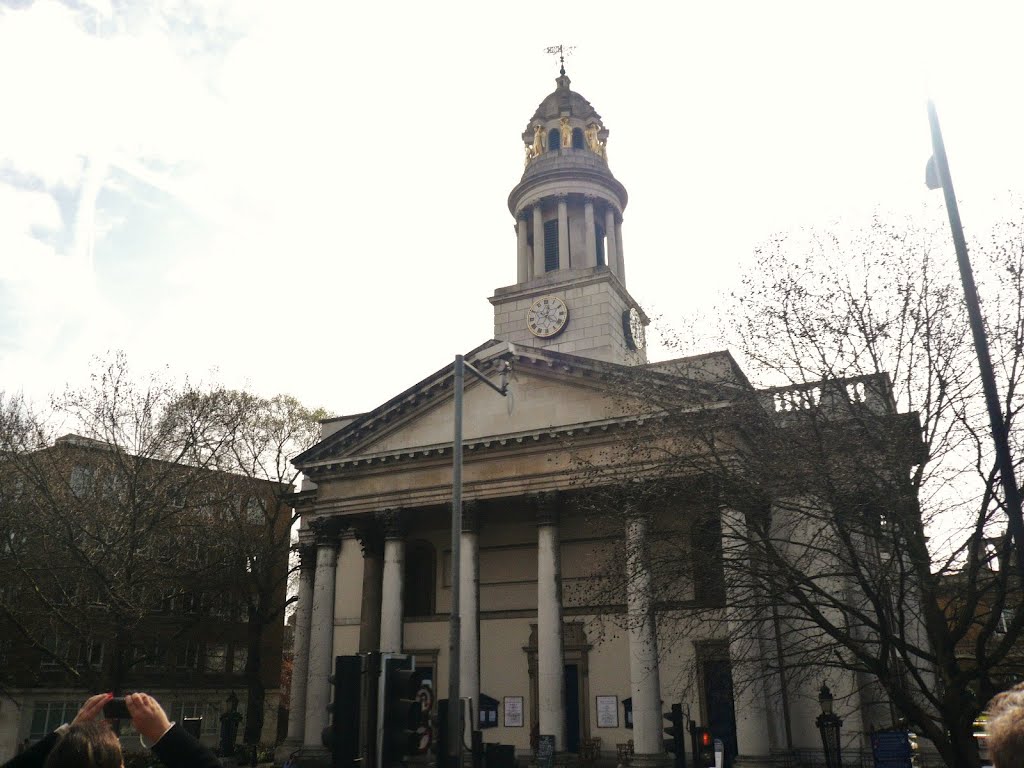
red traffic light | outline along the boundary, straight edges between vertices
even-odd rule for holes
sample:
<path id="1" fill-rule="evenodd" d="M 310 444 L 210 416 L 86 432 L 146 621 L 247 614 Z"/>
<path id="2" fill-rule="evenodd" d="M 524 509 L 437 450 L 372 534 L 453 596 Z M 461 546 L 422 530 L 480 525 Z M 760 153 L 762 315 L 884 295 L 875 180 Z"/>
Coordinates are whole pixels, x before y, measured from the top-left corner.
<path id="1" fill-rule="evenodd" d="M 713 741 L 712 736 L 709 730 L 705 729 L 701 729 L 700 736 L 700 747 L 713 747 Z"/>

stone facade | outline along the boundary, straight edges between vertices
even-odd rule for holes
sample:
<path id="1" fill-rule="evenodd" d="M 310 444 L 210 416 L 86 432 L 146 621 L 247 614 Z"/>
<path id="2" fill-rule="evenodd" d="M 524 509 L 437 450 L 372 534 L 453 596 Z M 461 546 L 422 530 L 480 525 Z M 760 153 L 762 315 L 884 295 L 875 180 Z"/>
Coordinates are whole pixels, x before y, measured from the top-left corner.
<path id="1" fill-rule="evenodd" d="M 763 764 L 790 739 L 795 746 L 814 750 L 821 742 L 813 723 L 818 686 L 788 685 L 786 711 L 773 685 L 731 687 L 730 668 L 743 669 L 749 678 L 766 678 L 760 658 L 727 616 L 683 635 L 663 629 L 667 618 L 706 602 L 694 569 L 677 577 L 674 605 L 655 605 L 644 585 L 651 580 L 650 554 L 665 558 L 664 541 L 682 542 L 674 557 L 720 569 L 727 524 L 739 524 L 720 497 L 709 498 L 697 476 L 656 506 L 624 507 L 611 525 L 597 526 L 580 505 L 590 494 L 645 480 L 647 470 L 626 447 L 653 417 L 651 405 L 620 390 L 614 381 L 636 365 L 691 394 L 678 408 L 698 416 L 761 400 L 769 412 L 784 392 L 756 393 L 728 352 L 722 352 L 647 365 L 641 328 L 649 321 L 626 288 L 621 233 L 627 191 L 608 170 L 607 130 L 588 102 L 570 89 L 564 73 L 523 132 L 528 166 L 508 201 L 516 226 L 517 283 L 494 291 L 494 335 L 465 358 L 495 384 L 507 364 L 514 371 L 507 399 L 467 376 L 463 404 L 463 498 L 474 510 L 462 533 L 460 613 L 480 620 L 463 623 L 460 696 L 478 704 L 484 695 L 499 702 L 499 718 L 485 730 L 484 741 L 512 744 L 521 755 L 530 752 L 532 733 L 554 734 L 558 752 L 598 752 L 613 760 L 631 741 L 636 765 L 664 764 L 662 710 L 679 701 L 696 722 L 710 725 L 745 765 Z M 326 422 L 324 440 L 294 461 L 309 481 L 297 502 L 302 512 L 301 545 L 317 563 L 313 587 L 301 588 L 295 648 L 307 648 L 307 683 L 304 733 L 290 732 L 291 743 L 315 754 L 326 717 L 324 686 L 333 655 L 397 649 L 414 655 L 440 699 L 448 697 L 448 623 L 452 606 L 451 547 L 453 365 L 447 365 L 371 411 Z M 548 296 L 564 301 L 569 317 L 547 337 L 532 333 L 526 316 L 536 299 Z M 837 707 L 853 726 L 844 735 L 851 747 L 865 746 L 853 678 L 829 682 L 849 697 Z M 598 588 L 602 577 L 618 568 L 629 570 L 628 584 L 612 596 Z M 701 521 L 721 518 L 717 539 L 700 538 Z M 401 510 L 401 531 L 385 531 L 382 516 Z M 304 613 L 301 595 L 313 603 Z"/>

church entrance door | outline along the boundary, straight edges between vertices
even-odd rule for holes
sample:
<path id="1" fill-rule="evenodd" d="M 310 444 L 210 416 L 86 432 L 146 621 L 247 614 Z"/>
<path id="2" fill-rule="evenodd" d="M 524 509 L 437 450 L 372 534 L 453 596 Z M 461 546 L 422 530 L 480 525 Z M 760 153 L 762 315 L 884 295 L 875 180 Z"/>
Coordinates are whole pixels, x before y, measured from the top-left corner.
<path id="1" fill-rule="evenodd" d="M 566 752 L 578 754 L 580 750 L 580 714 L 579 667 L 575 664 L 566 664 L 564 668 L 565 694 L 566 699 L 565 716 Z"/>

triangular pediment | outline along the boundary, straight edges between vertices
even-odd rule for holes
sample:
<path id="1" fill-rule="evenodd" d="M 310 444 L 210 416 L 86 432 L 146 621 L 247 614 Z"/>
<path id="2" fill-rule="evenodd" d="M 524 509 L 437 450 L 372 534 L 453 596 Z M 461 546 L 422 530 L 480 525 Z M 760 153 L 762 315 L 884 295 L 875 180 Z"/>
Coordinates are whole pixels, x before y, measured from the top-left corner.
<path id="1" fill-rule="evenodd" d="M 505 362 L 512 364 L 508 396 L 503 397 L 467 371 L 463 393 L 463 443 L 493 440 L 522 440 L 534 435 L 602 427 L 635 419 L 653 411 L 650 404 L 624 394 L 619 383 L 627 367 L 559 353 L 489 341 L 466 356 L 466 361 L 478 368 L 493 384 L 498 385 Z M 453 441 L 454 413 L 453 365 L 448 365 L 374 410 L 357 417 L 294 461 L 300 468 L 353 459 L 400 454 L 429 455 L 431 449 L 448 449 Z"/>

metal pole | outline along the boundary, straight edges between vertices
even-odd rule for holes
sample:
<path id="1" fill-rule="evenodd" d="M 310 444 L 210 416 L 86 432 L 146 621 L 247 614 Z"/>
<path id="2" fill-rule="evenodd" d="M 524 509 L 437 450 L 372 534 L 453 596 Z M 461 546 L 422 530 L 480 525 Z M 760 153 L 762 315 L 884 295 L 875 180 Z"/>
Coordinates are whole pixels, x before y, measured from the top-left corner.
<path id="1" fill-rule="evenodd" d="M 460 600 L 460 551 L 462 520 L 462 466 L 463 462 L 462 431 L 464 373 L 464 360 L 462 355 L 456 355 L 454 366 L 454 415 L 451 544 L 451 599 L 449 631 L 448 722 L 448 750 L 449 768 L 460 768 L 462 739 L 460 695 L 460 641 L 461 623 Z"/>
<path id="2" fill-rule="evenodd" d="M 969 258 L 935 105 L 929 100 L 928 109 L 935 163 L 942 186 L 974 341 L 996 454 L 997 465 L 1002 483 L 1010 533 L 1015 543 L 1018 574 L 1024 579 L 1024 519 L 1021 507 L 1021 495 L 1016 482 L 1008 442 L 1007 428 L 1003 418 L 971 264 Z"/>

